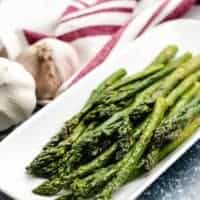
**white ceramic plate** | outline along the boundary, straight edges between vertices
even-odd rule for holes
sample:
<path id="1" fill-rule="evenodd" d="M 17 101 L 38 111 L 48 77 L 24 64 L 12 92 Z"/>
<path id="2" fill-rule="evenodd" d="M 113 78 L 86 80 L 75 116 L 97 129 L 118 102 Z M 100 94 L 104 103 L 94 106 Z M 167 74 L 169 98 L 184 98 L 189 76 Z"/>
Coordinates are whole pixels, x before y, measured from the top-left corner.
<path id="1" fill-rule="evenodd" d="M 177 44 L 180 48 L 180 53 L 189 50 L 196 54 L 200 53 L 199 34 L 200 36 L 200 22 L 189 20 L 179 20 L 162 25 L 148 32 L 134 42 L 125 49 L 111 61 L 110 61 L 104 66 L 95 70 L 66 92 L 39 112 L 17 129 L 0 144 L 0 189 L 17 200 L 40 200 L 51 199 L 32 194 L 31 190 L 41 182 L 41 179 L 32 178 L 25 173 L 25 168 L 30 162 L 40 151 L 42 147 L 55 133 L 66 119 L 69 118 L 78 111 L 84 103 L 92 89 L 106 77 L 118 68 L 124 67 L 131 73 L 141 70 L 163 47 L 169 44 Z M 117 192 L 113 197 L 114 200 L 133 200 L 139 195 L 157 178 L 171 165 L 199 139 L 200 132 L 198 132 L 162 162 L 148 174 L 126 185 Z"/>

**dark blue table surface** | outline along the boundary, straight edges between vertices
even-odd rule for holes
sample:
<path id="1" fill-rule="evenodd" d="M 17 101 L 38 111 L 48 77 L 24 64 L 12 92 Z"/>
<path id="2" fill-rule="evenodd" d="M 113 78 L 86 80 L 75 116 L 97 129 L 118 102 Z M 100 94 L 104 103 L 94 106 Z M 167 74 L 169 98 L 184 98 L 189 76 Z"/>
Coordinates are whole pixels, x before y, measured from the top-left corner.
<path id="1" fill-rule="evenodd" d="M 149 188 L 144 192 L 138 200 L 200 200 L 200 142 L 199 142 L 195 145 L 180 159 L 164 174 Z M 0 194 L 0 200 L 12 200 L 2 195 L 4 194 Z"/>

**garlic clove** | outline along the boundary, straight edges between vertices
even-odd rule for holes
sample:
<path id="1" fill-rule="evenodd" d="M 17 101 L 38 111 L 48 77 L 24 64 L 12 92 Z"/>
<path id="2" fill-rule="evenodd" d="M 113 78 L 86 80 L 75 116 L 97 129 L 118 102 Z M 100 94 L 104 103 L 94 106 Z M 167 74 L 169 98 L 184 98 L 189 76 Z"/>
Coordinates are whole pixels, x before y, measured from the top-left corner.
<path id="1" fill-rule="evenodd" d="M 51 38 L 47 38 L 39 41 L 32 45 L 21 53 L 16 59 L 19 63 L 23 64 L 26 69 L 32 74 L 36 82 L 36 89 L 37 97 L 38 101 L 47 102 L 53 99 L 56 95 L 57 91 L 61 85 L 73 75 L 77 71 L 78 61 L 78 57 L 76 51 L 68 44 L 59 40 Z"/>
<path id="2" fill-rule="evenodd" d="M 8 52 L 7 52 L 6 48 L 2 42 L 1 40 L 0 42 L 0 57 L 4 57 L 7 58 L 8 56 Z"/>
<path id="3" fill-rule="evenodd" d="M 35 82 L 30 73 L 27 72 L 22 65 L 17 63 L 13 61 L 10 61 L 4 58 L 0 58 L 0 97 L 1 95 L 0 102 L 0 130 L 4 130 L 23 121 L 29 117 L 32 113 L 36 105 Z"/>

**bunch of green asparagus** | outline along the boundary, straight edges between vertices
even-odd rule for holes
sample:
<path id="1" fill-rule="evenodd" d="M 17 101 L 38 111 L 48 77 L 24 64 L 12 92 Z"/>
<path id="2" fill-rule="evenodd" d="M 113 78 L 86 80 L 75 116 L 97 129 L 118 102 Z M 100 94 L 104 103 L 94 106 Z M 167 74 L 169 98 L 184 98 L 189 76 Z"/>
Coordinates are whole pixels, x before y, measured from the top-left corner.
<path id="1" fill-rule="evenodd" d="M 43 149 L 41 153 L 35 158 L 27 168 L 27 172 L 31 175 L 38 177 L 49 179 L 33 190 L 37 195 L 54 196 L 58 200 L 79 200 L 83 199 L 106 200 L 110 200 L 113 193 L 126 183 L 131 180 L 150 170 L 160 161 L 173 151 L 194 133 L 200 125 L 200 56 L 193 56 L 189 51 L 177 58 L 178 47 L 174 45 L 169 45 L 162 50 L 159 54 L 143 71 L 133 75 L 128 76 L 124 69 L 119 69 L 102 82 L 92 93 L 85 105 L 78 113 L 65 123 L 63 127 L 50 141 Z"/>

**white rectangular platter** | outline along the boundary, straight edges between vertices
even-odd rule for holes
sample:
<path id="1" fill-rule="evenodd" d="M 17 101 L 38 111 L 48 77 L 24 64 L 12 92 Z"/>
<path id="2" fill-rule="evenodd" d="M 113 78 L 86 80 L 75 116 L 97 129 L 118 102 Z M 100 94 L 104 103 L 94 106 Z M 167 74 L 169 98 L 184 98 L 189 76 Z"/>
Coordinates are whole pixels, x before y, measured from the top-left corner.
<path id="1" fill-rule="evenodd" d="M 31 178 L 30 176 L 26 175 L 25 168 L 30 162 L 40 151 L 44 144 L 54 135 L 65 120 L 69 118 L 79 110 L 86 100 L 92 90 L 106 77 L 117 69 L 122 67 L 126 68 L 129 73 L 133 73 L 142 70 L 162 48 L 169 44 L 177 44 L 180 48 L 180 54 L 188 50 L 196 54 L 200 53 L 199 34 L 200 36 L 200 22 L 193 20 L 180 20 L 167 23 L 149 31 L 130 45 L 125 47 L 121 52 L 103 65 L 95 70 L 47 106 L 32 117 L 21 126 L 18 128 L 0 144 L 0 189 L 15 199 L 20 200 L 39 200 L 52 199 L 35 195 L 30 191 L 42 181 L 41 179 Z M 126 185 L 113 195 L 113 200 L 132 200 L 136 198 L 156 179 L 199 139 L 200 132 L 196 132 L 192 137 L 158 165 L 148 174 Z"/>

